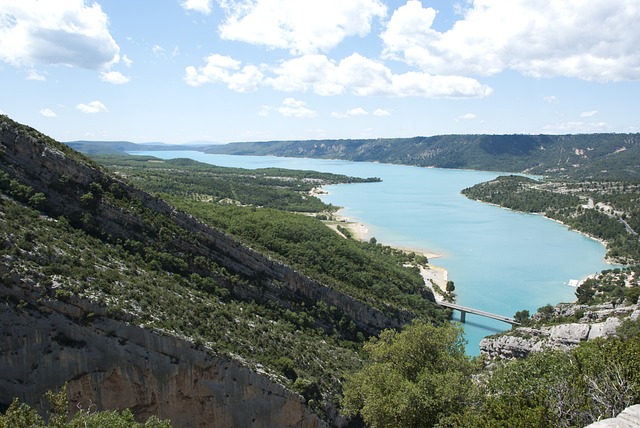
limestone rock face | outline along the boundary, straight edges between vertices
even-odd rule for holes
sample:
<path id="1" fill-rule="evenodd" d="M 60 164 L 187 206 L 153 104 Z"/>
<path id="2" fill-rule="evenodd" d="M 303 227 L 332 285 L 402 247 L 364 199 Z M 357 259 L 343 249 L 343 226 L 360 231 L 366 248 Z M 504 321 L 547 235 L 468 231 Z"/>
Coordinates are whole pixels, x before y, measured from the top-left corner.
<path id="1" fill-rule="evenodd" d="M 573 316 L 578 310 L 585 311 L 583 316 L 578 323 L 569 323 L 540 328 L 518 327 L 499 335 L 483 338 L 480 343 L 480 351 L 490 359 L 503 358 L 509 359 L 526 357 L 530 353 L 548 349 L 569 350 L 584 341 L 615 336 L 617 329 L 624 319 L 636 319 L 640 313 L 637 305 L 614 307 L 610 305 L 598 306 L 591 308 L 575 305 L 560 304 L 556 308 L 556 314 L 560 316 Z"/>
<path id="2" fill-rule="evenodd" d="M 562 345 L 575 345 L 587 339 L 591 325 L 585 324 L 572 323 L 570 324 L 562 324 L 548 328 L 549 338 L 552 341 Z"/>
<path id="3" fill-rule="evenodd" d="M 640 427 L 640 404 L 626 408 L 628 409 L 623 410 L 616 418 L 611 418 L 596 422 L 584 428 L 635 428 Z"/>
<path id="4" fill-rule="evenodd" d="M 24 284 L 0 287 L 0 297 L 3 303 L 0 307 L 0 403 L 8 405 L 14 397 L 42 409 L 42 396 L 47 390 L 58 388 L 67 381 L 71 412 L 79 408 L 96 410 L 131 408 L 137 418 L 145 419 L 154 414 L 162 418 L 170 418 L 175 427 L 321 427 L 326 425 L 305 407 L 303 398 L 280 385 L 265 374 L 258 372 L 235 360 L 196 349 L 193 344 L 175 337 L 152 332 L 111 318 L 99 307 L 83 301 L 63 302 L 48 299 Z"/>

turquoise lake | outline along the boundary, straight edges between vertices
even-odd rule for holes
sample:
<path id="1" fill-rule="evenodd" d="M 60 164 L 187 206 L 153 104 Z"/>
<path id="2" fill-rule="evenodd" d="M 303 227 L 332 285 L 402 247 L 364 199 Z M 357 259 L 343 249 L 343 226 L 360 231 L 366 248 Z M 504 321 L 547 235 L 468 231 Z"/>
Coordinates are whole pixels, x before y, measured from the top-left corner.
<path id="1" fill-rule="evenodd" d="M 277 167 L 338 173 L 361 177 L 380 177 L 383 182 L 327 186 L 321 200 L 345 208 L 340 213 L 368 226 L 368 237 L 374 237 L 382 244 L 416 249 L 441 254 L 432 263 L 448 270 L 450 280 L 454 281 L 459 304 L 506 316 L 512 316 L 519 310 L 526 309 L 533 313 L 541 306 L 575 300 L 575 289 L 567 285 L 570 279 L 580 279 L 611 267 L 604 262 L 605 250 L 603 245 L 539 215 L 523 214 L 470 200 L 460 194 L 462 189 L 497 177 L 500 173 L 413 167 L 363 162 L 253 156 L 210 155 L 194 151 L 151 151 L 134 153 L 166 159 L 183 157 L 221 166 L 249 168 Z M 464 328 L 468 342 L 467 351 L 471 356 L 479 353 L 478 345 L 482 337 L 510 328 L 508 324 L 467 313 Z M 454 319 L 460 319 L 456 310 Z"/>

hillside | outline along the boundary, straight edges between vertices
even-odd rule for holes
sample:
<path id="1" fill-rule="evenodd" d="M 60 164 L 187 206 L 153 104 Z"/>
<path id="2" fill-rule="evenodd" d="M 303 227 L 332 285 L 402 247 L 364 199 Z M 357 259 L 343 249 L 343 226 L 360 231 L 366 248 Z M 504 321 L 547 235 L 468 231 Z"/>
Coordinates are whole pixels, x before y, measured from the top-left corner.
<path id="1" fill-rule="evenodd" d="M 597 177 L 601 179 L 640 179 L 640 134 L 526 135 L 513 135 L 449 135 L 426 137 L 356 140 L 277 141 L 227 144 L 207 147 L 204 151 L 208 153 L 243 155 L 268 155 L 294 157 L 330 158 L 357 161 L 371 161 L 427 167 L 453 168 L 511 172 L 526 172 L 531 174 L 581 178 Z"/>
<path id="2" fill-rule="evenodd" d="M 301 273 L 273 254 L 267 255 L 192 214 L 182 212 L 159 197 L 140 190 L 84 156 L 26 126 L 0 116 L 1 255 L 2 298 L 5 303 L 0 314 L 3 343 L 0 358 L 4 367 L 13 367 L 1 375 L 0 402 L 6 408 L 14 396 L 36 406 L 44 392 L 69 381 L 72 407 L 92 403 L 102 407 L 130 407 L 139 418 L 155 413 L 181 426 L 186 424 L 252 426 L 319 426 L 324 423 L 316 415 L 333 424 L 344 424 L 334 403 L 342 374 L 361 365 L 360 344 L 364 338 L 389 327 L 399 327 L 419 314 L 442 322 L 447 315 L 432 303 L 433 297 L 412 285 L 396 292 L 397 299 L 391 302 L 384 293 L 368 293 L 369 281 L 347 287 L 330 273 Z M 350 243 L 339 257 L 352 257 L 341 262 L 356 272 L 406 284 L 413 281 L 415 270 L 376 262 L 374 251 L 345 240 L 324 226 L 340 242 Z M 249 212 L 267 212 L 248 207 Z"/>

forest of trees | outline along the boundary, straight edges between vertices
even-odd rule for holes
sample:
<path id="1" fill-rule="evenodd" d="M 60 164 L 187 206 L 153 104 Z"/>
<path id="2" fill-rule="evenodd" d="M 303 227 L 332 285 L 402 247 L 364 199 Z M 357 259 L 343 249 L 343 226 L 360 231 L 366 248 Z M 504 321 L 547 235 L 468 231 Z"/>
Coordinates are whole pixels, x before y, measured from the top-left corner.
<path id="1" fill-rule="evenodd" d="M 637 264 L 640 260 L 640 241 L 638 233 L 640 229 L 640 186 L 637 182 L 623 181 L 561 181 L 555 180 L 539 181 L 519 176 L 502 176 L 492 181 L 478 184 L 461 192 L 467 197 L 519 211 L 543 214 L 547 217 L 559 221 L 573 229 L 606 242 L 608 251 L 607 257 L 616 262 L 626 264 Z"/>
<path id="2" fill-rule="evenodd" d="M 368 356 L 363 369 L 346 378 L 342 403 L 345 410 L 360 416 L 370 427 L 476 427 L 489 428 L 534 427 L 539 428 L 582 427 L 603 418 L 615 417 L 627 407 L 640 401 L 640 321 L 628 321 L 619 328 L 618 338 L 585 342 L 569 352 L 551 350 L 533 353 L 527 359 L 496 362 L 490 370 L 483 369 L 480 360 L 471 360 L 464 352 L 461 328 L 455 325 L 437 327 L 417 321 L 400 332 L 388 330 L 364 344 L 364 350 Z"/>
<path id="3" fill-rule="evenodd" d="M 426 137 L 337 140 L 287 141 L 252 142 L 210 146 L 203 149 L 206 153 L 217 153 L 247 155 L 269 155 L 293 157 L 327 158 L 433 167 L 484 170 L 504 172 L 521 172 L 563 178 L 633 180 L 640 180 L 640 134 L 538 135 L 514 134 L 510 135 L 445 135 Z"/>

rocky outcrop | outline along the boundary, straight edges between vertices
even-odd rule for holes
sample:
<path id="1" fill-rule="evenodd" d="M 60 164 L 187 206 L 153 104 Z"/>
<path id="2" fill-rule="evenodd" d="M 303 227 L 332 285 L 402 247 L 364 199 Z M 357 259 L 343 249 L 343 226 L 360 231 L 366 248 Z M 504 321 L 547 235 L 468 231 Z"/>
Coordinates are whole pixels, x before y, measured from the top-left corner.
<path id="1" fill-rule="evenodd" d="M 14 397 L 43 409 L 42 397 L 47 390 L 61 387 L 67 381 L 71 412 L 80 408 L 94 410 L 131 408 L 138 419 L 147 419 L 151 414 L 170 419 L 175 427 L 321 427 L 325 424 L 306 408 L 302 397 L 288 390 L 266 375 L 250 368 L 239 361 L 194 347 L 192 343 L 175 337 L 149 331 L 109 317 L 103 308 L 84 301 L 61 301 L 48 298 L 33 284 L 19 283 L 0 286 L 0 330 L 3 334 L 0 338 L 0 403 L 7 406 Z"/>
<path id="2" fill-rule="evenodd" d="M 578 305 L 560 304 L 555 309 L 555 316 L 573 316 L 577 313 L 582 313 L 583 315 L 579 322 L 561 324 L 537 328 L 523 327 L 518 327 L 501 334 L 484 338 L 480 341 L 480 352 L 491 359 L 504 358 L 523 358 L 532 352 L 537 352 L 548 349 L 563 350 L 568 350 L 585 341 L 615 336 L 617 329 L 625 318 L 636 320 L 640 315 L 640 305 L 634 305 L 613 307 L 613 305 L 604 305 L 591 307 Z"/>
<path id="3" fill-rule="evenodd" d="M 623 411 L 615 418 L 611 418 L 596 422 L 584 428 L 635 428 L 640 427 L 640 404 L 629 407 Z"/>

